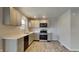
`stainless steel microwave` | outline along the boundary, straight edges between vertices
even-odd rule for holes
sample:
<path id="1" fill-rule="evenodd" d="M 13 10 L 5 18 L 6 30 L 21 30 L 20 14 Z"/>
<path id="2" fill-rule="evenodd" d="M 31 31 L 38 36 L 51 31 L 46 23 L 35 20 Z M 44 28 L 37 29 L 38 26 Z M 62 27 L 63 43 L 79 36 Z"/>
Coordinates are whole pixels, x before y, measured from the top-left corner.
<path id="1" fill-rule="evenodd" d="M 40 27 L 47 27 L 47 23 L 40 23 Z"/>

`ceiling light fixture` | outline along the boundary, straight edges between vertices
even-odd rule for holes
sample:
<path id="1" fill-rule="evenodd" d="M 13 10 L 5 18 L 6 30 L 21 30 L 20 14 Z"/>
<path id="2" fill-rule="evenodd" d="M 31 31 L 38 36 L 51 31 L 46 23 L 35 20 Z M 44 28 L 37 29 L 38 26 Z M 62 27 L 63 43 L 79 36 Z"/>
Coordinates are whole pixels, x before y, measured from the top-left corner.
<path id="1" fill-rule="evenodd" d="M 34 16 L 34 18 L 37 18 L 37 16 Z"/>
<path id="2" fill-rule="evenodd" d="M 42 16 L 42 18 L 46 18 L 46 16 Z"/>
<path id="3" fill-rule="evenodd" d="M 42 16 L 43 19 L 47 19 L 47 16 Z"/>

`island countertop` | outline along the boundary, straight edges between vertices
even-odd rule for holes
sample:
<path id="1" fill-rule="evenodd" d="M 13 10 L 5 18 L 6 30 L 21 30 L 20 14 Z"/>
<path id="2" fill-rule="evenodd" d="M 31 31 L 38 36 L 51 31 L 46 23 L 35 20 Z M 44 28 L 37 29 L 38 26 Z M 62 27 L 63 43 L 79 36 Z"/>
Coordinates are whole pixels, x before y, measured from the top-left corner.
<path id="1" fill-rule="evenodd" d="M 0 38 L 5 39 L 13 39 L 11 40 L 15 39 L 13 40 L 19 39 L 25 36 L 32 34 L 34 32 L 30 32 L 28 33 L 21 33 L 17 34 L 19 33 L 14 34 L 10 33 L 12 34 L 8 33 L 10 34 L 4 34 L 0 35 Z"/>
<path id="2" fill-rule="evenodd" d="M 0 28 L 0 38 L 3 39 L 8 39 L 13 40 L 14 39 L 15 40 L 23 37 L 31 34 L 35 32 L 29 31 L 27 31 L 25 32 L 17 27 L 13 27 L 9 26 L 10 27 L 4 27 Z"/>

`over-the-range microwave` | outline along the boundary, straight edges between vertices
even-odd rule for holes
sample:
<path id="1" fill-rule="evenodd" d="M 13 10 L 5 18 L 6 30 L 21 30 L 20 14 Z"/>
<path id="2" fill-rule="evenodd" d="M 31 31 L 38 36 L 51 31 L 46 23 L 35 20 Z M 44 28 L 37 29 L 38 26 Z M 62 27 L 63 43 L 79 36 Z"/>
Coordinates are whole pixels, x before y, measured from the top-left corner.
<path id="1" fill-rule="evenodd" d="M 47 27 L 47 23 L 40 23 L 40 27 Z"/>

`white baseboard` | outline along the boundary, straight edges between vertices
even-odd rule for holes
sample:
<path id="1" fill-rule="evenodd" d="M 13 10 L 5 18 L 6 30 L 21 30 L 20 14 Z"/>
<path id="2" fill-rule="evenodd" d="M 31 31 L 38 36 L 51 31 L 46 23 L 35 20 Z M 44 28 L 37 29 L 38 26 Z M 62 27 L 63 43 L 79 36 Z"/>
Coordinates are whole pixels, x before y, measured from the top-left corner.
<path id="1" fill-rule="evenodd" d="M 74 49 L 70 47 L 67 46 L 60 41 L 59 41 L 61 46 L 62 46 L 66 47 L 69 51 L 74 52 L 79 52 L 79 49 Z"/>
<path id="2" fill-rule="evenodd" d="M 74 52 L 79 52 L 79 49 L 73 49 L 72 47 L 71 51 Z"/>
<path id="3" fill-rule="evenodd" d="M 60 41 L 58 40 L 59 41 L 61 46 L 63 46 L 69 50 L 70 52 L 72 50 L 71 47 L 69 47 L 64 44 Z"/>

